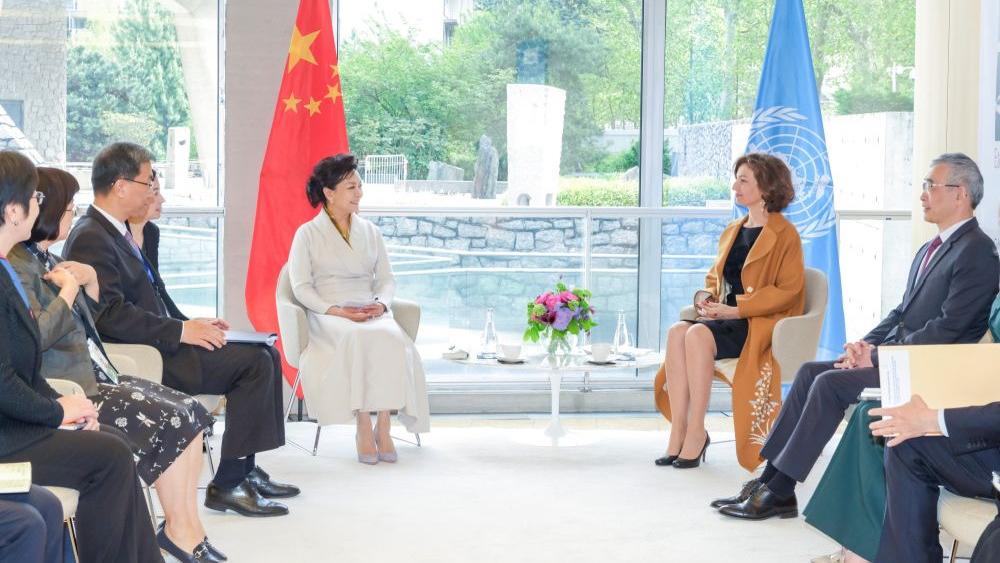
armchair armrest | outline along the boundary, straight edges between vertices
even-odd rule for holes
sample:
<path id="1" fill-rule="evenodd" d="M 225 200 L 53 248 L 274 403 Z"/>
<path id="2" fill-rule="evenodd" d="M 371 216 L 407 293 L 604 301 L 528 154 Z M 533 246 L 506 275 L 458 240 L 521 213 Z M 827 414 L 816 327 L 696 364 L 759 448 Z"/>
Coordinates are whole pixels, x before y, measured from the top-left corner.
<path id="1" fill-rule="evenodd" d="M 111 361 L 121 373 L 148 380 L 157 383 L 162 383 L 163 363 L 162 358 L 158 350 L 148 345 L 134 344 L 119 344 L 105 343 L 104 347 Z"/>
<path id="2" fill-rule="evenodd" d="M 400 299 L 394 299 L 390 306 L 394 318 L 406 334 L 414 341 L 416 340 L 420 322 L 421 314 L 421 308 L 416 302 Z"/>
<path id="3" fill-rule="evenodd" d="M 793 380 L 797 371 L 803 363 L 814 360 L 816 355 L 816 347 L 822 326 L 823 313 L 818 311 L 799 316 L 787 317 L 777 322 L 772 335 L 772 352 L 781 368 L 781 377 L 783 382 L 788 382 Z"/>
<path id="4" fill-rule="evenodd" d="M 299 359 L 302 353 L 308 345 L 309 331 L 307 316 L 305 309 L 297 304 L 278 299 L 277 304 L 277 310 L 282 349 L 284 353 L 286 361 L 295 368 L 299 368 Z"/>
<path id="5" fill-rule="evenodd" d="M 75 395 L 84 396 L 85 392 L 81 386 L 75 382 L 69 380 L 59 379 L 48 379 L 47 382 L 50 386 L 54 390 L 62 396 L 66 396 Z"/>

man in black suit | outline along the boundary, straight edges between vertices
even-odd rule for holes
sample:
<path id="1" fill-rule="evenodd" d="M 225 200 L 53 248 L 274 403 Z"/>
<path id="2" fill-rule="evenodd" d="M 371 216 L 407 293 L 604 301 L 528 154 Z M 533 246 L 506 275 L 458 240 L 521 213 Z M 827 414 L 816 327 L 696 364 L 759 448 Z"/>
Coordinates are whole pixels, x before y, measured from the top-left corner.
<path id="1" fill-rule="evenodd" d="M 746 482 L 737 496 L 713 501 L 711 505 L 727 516 L 756 520 L 777 516 L 794 517 L 798 512 L 794 490 L 796 483 L 804 481 L 850 405 L 857 402 L 858 395 L 865 387 L 879 387 L 877 346 L 896 344 L 904 345 L 966 343 L 978 342 L 986 330 L 990 306 L 997 293 L 1000 266 L 995 245 L 979 226 L 973 212 L 983 196 L 983 178 L 976 163 L 962 153 L 948 153 L 934 159 L 923 185 L 921 200 L 925 220 L 938 226 L 938 235 L 919 250 L 914 258 L 902 302 L 877 326 L 860 341 L 846 344 L 844 355 L 833 362 L 808 362 L 797 373 L 788 397 L 770 431 L 760 455 L 768 461 L 760 477 Z"/>
<path id="2" fill-rule="evenodd" d="M 991 482 L 991 470 L 1000 470 L 1000 401 L 987 405 L 937 410 L 928 408 L 920 396 L 914 396 L 910 402 L 895 408 L 871 409 L 871 416 L 891 417 L 870 424 L 873 435 L 893 437 L 887 443 L 885 458 L 887 493 L 885 518 L 876 562 L 940 562 L 943 555 L 938 533 L 937 507 L 940 485 L 962 496 L 991 498 L 994 492 Z M 989 553 L 980 546 L 972 560 L 991 561 Z"/>
<path id="3" fill-rule="evenodd" d="M 164 361 L 163 384 L 188 394 L 221 394 L 227 397 L 226 424 L 219 467 L 206 492 L 205 506 L 218 510 L 231 510 L 247 516 L 275 516 L 289 513 L 285 505 L 267 499 L 295 496 L 300 492 L 296 487 L 275 482 L 255 464 L 255 453 L 281 447 L 285 442 L 282 402 L 282 382 L 280 358 L 272 348 L 245 344 L 226 344 L 224 333 L 229 324 L 220 319 L 197 318 L 191 319 L 171 317 L 162 279 L 135 242 L 126 224 L 128 217 L 144 214 L 153 199 L 151 154 L 142 147 L 129 143 L 116 143 L 104 148 L 94 160 L 92 175 L 94 203 L 72 229 L 62 252 L 66 258 L 94 266 L 100 281 L 100 300 L 105 307 L 95 322 L 103 340 L 111 342 L 146 344 L 159 349 Z"/>

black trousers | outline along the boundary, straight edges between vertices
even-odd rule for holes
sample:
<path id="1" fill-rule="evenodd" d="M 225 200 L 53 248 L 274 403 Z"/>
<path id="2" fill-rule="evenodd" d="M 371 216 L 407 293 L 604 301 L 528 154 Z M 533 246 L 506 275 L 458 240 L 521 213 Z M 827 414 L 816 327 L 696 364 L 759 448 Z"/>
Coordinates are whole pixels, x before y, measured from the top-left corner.
<path id="1" fill-rule="evenodd" d="M 30 492 L 21 494 L 0 495 L 0 561 L 8 561 L 22 563 L 64 563 L 63 545 L 63 514 L 60 502 L 54 494 L 39 486 L 32 485 Z"/>
<path id="2" fill-rule="evenodd" d="M 0 457 L 0 462 L 31 461 L 33 482 L 45 486 L 58 486 L 76 489 L 80 494 L 76 515 L 81 563 L 108 563 L 163 562 L 137 475 L 132 452 L 124 436 L 112 427 L 102 425 L 101 431 L 71 431 L 55 430 L 46 438 L 12 454 Z"/>
<path id="3" fill-rule="evenodd" d="M 194 393 L 225 395 L 227 399 L 226 410 L 226 429 L 222 439 L 221 459 L 235 459 L 280 447 L 285 444 L 285 432 L 283 406 L 281 362 L 279 353 L 272 347 L 251 344 L 233 343 L 214 351 L 197 348 L 203 374 L 202 387 Z"/>
<path id="4" fill-rule="evenodd" d="M 857 397 L 865 387 L 879 387 L 878 368 L 838 369 L 833 367 L 833 362 L 808 362 L 799 369 L 789 393 L 761 451 L 761 455 L 780 471 L 800 482 L 805 480 L 826 444 L 833 436 L 848 407 L 858 402 Z"/>
<path id="5" fill-rule="evenodd" d="M 961 496 L 991 498 L 991 470 L 1000 468 L 1000 449 L 990 449 L 958 455 L 953 453 L 947 437 L 919 437 L 885 450 L 885 462 L 887 493 L 885 518 L 876 562 L 889 563 L 903 562 L 912 563 L 930 562 L 939 563 L 943 556 L 938 533 L 937 505 L 940 485 Z"/>

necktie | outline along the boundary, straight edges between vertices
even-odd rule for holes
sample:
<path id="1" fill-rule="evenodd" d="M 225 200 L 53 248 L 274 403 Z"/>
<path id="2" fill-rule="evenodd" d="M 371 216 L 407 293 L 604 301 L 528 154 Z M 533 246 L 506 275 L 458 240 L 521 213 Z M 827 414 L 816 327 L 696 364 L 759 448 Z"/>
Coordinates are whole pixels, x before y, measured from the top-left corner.
<path id="1" fill-rule="evenodd" d="M 926 252 L 917 276 L 919 278 L 922 276 L 933 255 L 938 248 L 942 243 L 942 242 L 939 236 L 936 236 L 931 242 Z"/>
<path id="2" fill-rule="evenodd" d="M 126 227 L 125 236 L 133 253 L 143 264 L 148 280 L 152 286 L 157 299 L 158 311 L 161 315 L 169 316 L 168 310 L 164 302 L 154 276 L 152 267 L 146 259 L 137 243 L 128 228 Z"/>

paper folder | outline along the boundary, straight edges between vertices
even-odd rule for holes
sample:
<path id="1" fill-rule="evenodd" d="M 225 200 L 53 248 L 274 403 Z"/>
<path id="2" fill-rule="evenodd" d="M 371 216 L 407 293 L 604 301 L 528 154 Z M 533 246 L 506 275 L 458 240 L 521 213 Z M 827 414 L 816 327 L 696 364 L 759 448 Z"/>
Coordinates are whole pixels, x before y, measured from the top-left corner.
<path id="1" fill-rule="evenodd" d="M 878 348 L 880 380 L 883 407 L 893 407 L 908 402 L 913 395 L 920 395 L 929 407 L 936 409 L 983 405 L 1000 400 L 1000 344 L 982 344 L 969 344 L 900 346 L 883 346 Z"/>

